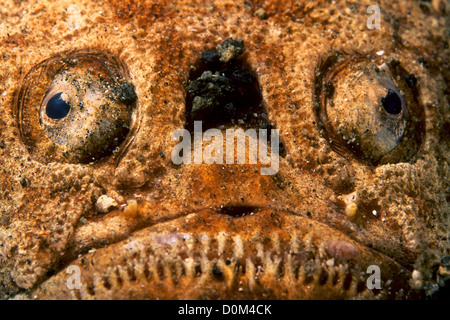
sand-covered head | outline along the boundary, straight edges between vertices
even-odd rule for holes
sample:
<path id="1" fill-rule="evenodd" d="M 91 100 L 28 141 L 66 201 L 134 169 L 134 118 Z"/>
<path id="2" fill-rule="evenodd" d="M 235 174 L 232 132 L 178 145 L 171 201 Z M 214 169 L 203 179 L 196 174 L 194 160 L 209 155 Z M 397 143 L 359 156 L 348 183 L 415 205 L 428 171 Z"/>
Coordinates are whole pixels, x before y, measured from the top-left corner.
<path id="1" fill-rule="evenodd" d="M 149 299 L 187 298 L 196 299 L 240 298 L 313 299 L 413 299 L 442 297 L 449 286 L 449 129 L 448 6 L 445 1 L 378 1 L 379 17 L 369 1 L 210 1 L 108 1 L 0 1 L 0 298 Z M 215 142 L 229 130 L 277 130 L 277 167 L 274 174 L 260 174 L 268 164 L 250 150 L 243 163 L 229 163 L 225 148 L 213 148 L 204 134 L 214 128 Z M 173 163 L 172 152 L 180 141 L 172 139 L 175 130 L 186 130 L 192 150 L 192 162 Z M 367 286 L 369 266 L 379 267 L 380 289 Z M 195 138 L 194 121 L 202 121 L 202 127 Z M 201 140 L 199 162 L 193 157 Z"/>

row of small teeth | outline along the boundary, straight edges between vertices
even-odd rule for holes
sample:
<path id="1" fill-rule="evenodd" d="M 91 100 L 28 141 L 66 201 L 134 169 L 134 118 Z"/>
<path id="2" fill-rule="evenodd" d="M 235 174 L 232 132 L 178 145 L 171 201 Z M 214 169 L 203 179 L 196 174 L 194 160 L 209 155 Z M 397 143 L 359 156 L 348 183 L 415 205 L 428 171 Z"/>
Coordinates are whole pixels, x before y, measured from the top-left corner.
<path id="1" fill-rule="evenodd" d="M 86 294 L 92 297 L 100 287 L 109 291 L 114 288 L 119 288 L 125 283 L 140 283 L 144 286 L 149 283 L 164 283 L 164 286 L 175 286 L 180 281 L 191 281 L 196 287 L 207 284 L 212 281 L 223 281 L 229 290 L 247 291 L 252 293 L 259 285 L 259 281 L 265 278 L 276 279 L 280 284 L 285 283 L 286 287 L 295 288 L 302 286 L 327 286 L 337 288 L 343 292 L 347 292 L 348 296 L 372 296 L 372 291 L 366 289 L 363 273 L 359 274 L 349 271 L 350 267 L 347 263 L 335 263 L 334 259 L 327 259 L 324 242 L 316 249 L 313 245 L 309 236 L 305 236 L 302 240 L 295 235 L 292 236 L 288 249 L 281 251 L 281 244 L 276 233 L 270 237 L 271 244 L 269 249 L 265 249 L 262 240 L 255 239 L 253 251 L 257 254 L 248 256 L 245 249 L 245 244 L 240 236 L 231 237 L 224 232 L 215 237 L 201 235 L 195 239 L 187 236 L 185 241 L 178 241 L 178 245 L 172 245 L 169 250 L 155 244 L 143 250 L 136 248 L 129 249 L 134 258 L 116 266 L 109 267 L 105 273 L 97 273 L 90 279 L 90 283 L 82 288 L 80 295 Z M 306 251 L 310 251 L 313 257 L 307 261 L 296 261 L 296 255 Z M 231 246 L 233 247 L 232 254 L 225 250 Z"/>

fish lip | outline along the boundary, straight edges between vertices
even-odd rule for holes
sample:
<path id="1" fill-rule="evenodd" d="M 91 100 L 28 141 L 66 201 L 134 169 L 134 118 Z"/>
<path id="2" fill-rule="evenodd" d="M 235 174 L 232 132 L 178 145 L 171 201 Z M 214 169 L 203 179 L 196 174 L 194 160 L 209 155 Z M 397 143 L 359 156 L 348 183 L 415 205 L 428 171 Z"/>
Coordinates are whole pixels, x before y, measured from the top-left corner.
<path id="1" fill-rule="evenodd" d="M 253 219 L 258 218 L 258 214 L 254 215 L 246 215 L 239 217 L 233 217 L 217 213 L 218 209 L 207 208 L 203 208 L 194 213 L 181 216 L 165 222 L 161 222 L 145 227 L 134 232 L 126 238 L 119 241 L 100 248 L 93 248 L 84 253 L 79 255 L 74 259 L 66 262 L 59 270 L 59 272 L 42 282 L 39 286 L 51 284 L 54 278 L 62 277 L 66 274 L 67 266 L 76 263 L 80 263 L 84 260 L 110 258 L 113 248 L 118 248 L 118 252 L 125 250 L 124 246 L 135 240 L 142 241 L 147 241 L 149 246 L 160 247 L 156 250 L 166 250 L 170 249 L 172 244 L 188 241 L 196 241 L 202 243 L 202 237 L 209 236 L 207 232 L 188 230 L 177 231 L 171 230 L 161 231 L 160 227 L 169 224 L 175 225 L 185 219 L 201 219 L 214 216 L 213 221 L 217 219 L 231 221 L 240 225 L 245 224 L 248 219 Z M 358 247 L 358 250 L 363 250 L 363 255 L 366 259 L 371 256 L 378 256 L 379 261 L 381 261 L 385 264 L 392 264 L 395 270 L 403 270 L 402 266 L 391 258 L 366 246 L 355 240 L 349 238 L 341 231 L 333 227 L 305 217 L 295 216 L 295 220 L 304 221 L 312 221 L 307 223 L 321 224 L 324 229 L 329 231 L 329 233 L 340 237 L 332 237 L 333 239 L 342 237 L 353 245 Z M 355 270 L 355 265 L 358 266 L 353 257 L 341 261 L 335 257 L 331 259 L 338 265 L 347 265 L 350 273 L 354 271 L 360 273 L 359 267 Z M 294 216 L 285 210 L 263 207 L 257 209 L 264 212 L 269 210 L 279 215 Z M 292 253 L 292 246 L 284 246 L 276 252 L 280 255 L 288 255 Z M 248 263 L 246 259 L 253 259 L 257 256 L 251 254 L 247 254 L 248 247 L 244 246 L 246 254 L 240 259 L 244 259 L 244 263 Z M 89 273 L 98 273 L 100 270 L 95 267 L 86 268 Z M 275 234 L 281 235 L 281 231 L 269 234 L 262 232 L 262 236 L 267 238 Z M 320 252 L 316 249 L 311 258 L 317 260 Z M 227 234 L 235 239 L 241 236 L 237 233 Z M 219 235 L 228 233 L 226 231 L 219 231 Z M 410 279 L 407 269 L 405 279 Z M 304 267 L 305 260 L 298 267 Z M 200 259 L 201 254 L 198 254 L 196 259 Z M 41 289 L 37 289 L 32 292 L 39 292 Z M 325 248 L 325 254 L 330 250 Z M 245 244 L 251 246 L 249 241 Z M 150 232 L 146 237 L 145 232 Z M 326 260 L 319 259 L 322 263 Z M 286 242 L 284 238 L 282 243 Z"/>

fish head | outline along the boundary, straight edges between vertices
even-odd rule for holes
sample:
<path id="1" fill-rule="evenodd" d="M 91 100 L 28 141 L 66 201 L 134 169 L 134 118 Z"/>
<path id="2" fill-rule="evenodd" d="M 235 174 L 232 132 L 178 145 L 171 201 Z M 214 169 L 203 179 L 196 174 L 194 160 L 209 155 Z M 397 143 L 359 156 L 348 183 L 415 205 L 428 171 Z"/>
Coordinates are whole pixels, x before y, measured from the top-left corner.
<path id="1" fill-rule="evenodd" d="M 449 165 L 448 32 L 446 2 L 382 1 L 375 7 L 368 1 L 262 2 L 204 1 L 46 1 L 42 2 L 2 0 L 0 32 L 0 297 L 22 299 L 418 299 L 440 295 L 448 284 L 449 225 L 448 216 Z"/>

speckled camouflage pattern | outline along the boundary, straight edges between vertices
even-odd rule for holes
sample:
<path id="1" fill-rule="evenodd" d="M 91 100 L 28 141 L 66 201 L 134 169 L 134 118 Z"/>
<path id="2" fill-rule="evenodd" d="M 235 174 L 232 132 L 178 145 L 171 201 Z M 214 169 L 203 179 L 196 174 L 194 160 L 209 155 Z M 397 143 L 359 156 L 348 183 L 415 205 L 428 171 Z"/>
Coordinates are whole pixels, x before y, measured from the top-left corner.
<path id="1" fill-rule="evenodd" d="M 446 275 L 441 259 L 449 255 L 449 131 L 448 4 L 443 1 L 377 1 L 381 11 L 380 30 L 367 28 L 369 1 L 145 1 L 18 1 L 0 0 L 0 297 L 4 299 L 185 299 L 265 298 L 282 299 L 419 299 L 439 295 Z M 130 133 L 117 152 L 99 162 L 44 161 L 24 142 L 20 118 L 20 89 L 29 84 L 26 76 L 35 66 L 64 52 L 87 52 L 112 56 L 128 69 L 127 81 L 133 84 L 137 96 Z M 257 77 L 270 122 L 278 129 L 286 151 L 276 175 L 263 177 L 258 170 L 262 164 L 173 165 L 170 154 L 177 142 L 171 140 L 172 131 L 184 127 L 186 90 L 190 73 L 204 50 L 213 49 L 229 37 L 245 41 L 243 58 Z M 410 111 L 423 112 L 423 136 L 412 142 L 415 152 L 383 163 L 368 163 L 334 145 L 317 115 L 317 88 L 324 61 L 337 52 L 350 56 L 360 55 L 368 63 L 396 63 L 418 80 L 415 89 L 417 106 Z M 381 268 L 381 290 L 367 289 L 367 269 L 372 264 Z M 82 288 L 77 290 L 67 288 L 67 267 L 80 266 Z M 371 86 L 338 84 L 337 88 L 348 87 L 349 97 L 376 90 Z M 106 213 L 101 213 L 95 203 L 104 194 L 118 204 Z M 220 210 L 224 207 L 247 209 L 246 215 L 235 217 Z M 35 87 L 45 86 L 38 76 L 33 77 Z M 263 7 L 266 16 L 254 13 Z M 356 204 L 351 211 L 345 209 L 348 204 Z M 339 113 L 352 118 L 352 111 Z"/>

